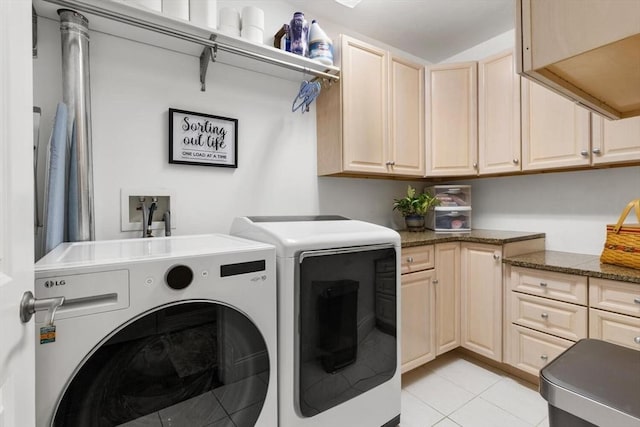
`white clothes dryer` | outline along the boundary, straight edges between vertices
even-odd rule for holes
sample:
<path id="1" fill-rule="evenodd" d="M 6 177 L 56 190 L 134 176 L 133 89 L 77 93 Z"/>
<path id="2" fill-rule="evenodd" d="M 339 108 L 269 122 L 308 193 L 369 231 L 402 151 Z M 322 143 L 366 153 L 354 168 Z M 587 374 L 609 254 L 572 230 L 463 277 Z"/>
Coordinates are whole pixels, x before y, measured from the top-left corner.
<path id="1" fill-rule="evenodd" d="M 270 245 L 227 235 L 200 235 L 72 243 L 63 243 L 36 263 L 35 295 L 37 299 L 63 296 L 66 300 L 54 315 L 55 333 L 45 322 L 45 312 L 36 312 L 36 396 L 37 426 L 156 426 L 277 427 L 277 312 L 275 248 Z"/>
<path id="2" fill-rule="evenodd" d="M 231 234 L 276 245 L 279 307 L 278 319 L 279 427 L 319 427 L 336 426 L 391 427 L 399 424 L 401 383 L 400 360 L 400 238 L 397 232 L 377 225 L 336 216 L 308 216 L 304 217 L 237 217 L 232 224 Z"/>

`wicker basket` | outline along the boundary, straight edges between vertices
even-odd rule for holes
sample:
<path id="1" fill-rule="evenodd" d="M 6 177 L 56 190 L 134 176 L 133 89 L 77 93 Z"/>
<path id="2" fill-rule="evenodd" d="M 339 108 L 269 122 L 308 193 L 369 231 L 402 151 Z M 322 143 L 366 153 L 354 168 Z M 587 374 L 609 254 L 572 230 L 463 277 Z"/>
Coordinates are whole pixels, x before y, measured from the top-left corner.
<path id="1" fill-rule="evenodd" d="M 630 202 L 623 211 L 618 221 L 615 225 L 607 225 L 606 240 L 600 261 L 604 263 L 640 269 L 640 198 Z M 622 224 L 633 208 L 639 224 Z"/>

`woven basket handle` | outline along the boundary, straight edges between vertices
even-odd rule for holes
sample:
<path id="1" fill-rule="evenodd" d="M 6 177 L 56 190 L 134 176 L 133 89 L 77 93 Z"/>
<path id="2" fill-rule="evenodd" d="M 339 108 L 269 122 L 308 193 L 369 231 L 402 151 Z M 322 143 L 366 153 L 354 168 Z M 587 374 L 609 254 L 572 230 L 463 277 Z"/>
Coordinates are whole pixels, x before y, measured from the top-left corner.
<path id="1" fill-rule="evenodd" d="M 630 212 L 632 208 L 635 208 L 635 212 L 639 223 L 640 223 L 640 199 L 636 199 L 628 203 L 628 204 L 623 211 L 618 221 L 613 229 L 613 230 L 617 234 Z"/>

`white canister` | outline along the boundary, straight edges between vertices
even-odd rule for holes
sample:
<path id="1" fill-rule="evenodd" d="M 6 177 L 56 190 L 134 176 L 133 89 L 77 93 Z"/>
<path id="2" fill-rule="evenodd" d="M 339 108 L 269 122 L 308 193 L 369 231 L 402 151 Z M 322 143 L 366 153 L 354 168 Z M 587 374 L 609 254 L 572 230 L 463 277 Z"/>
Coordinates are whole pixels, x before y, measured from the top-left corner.
<path id="1" fill-rule="evenodd" d="M 189 0 L 162 0 L 162 12 L 166 15 L 185 20 L 189 20 Z"/>
<path id="2" fill-rule="evenodd" d="M 221 30 L 224 29 L 238 34 L 234 34 L 239 36 L 240 30 L 240 16 L 237 10 L 233 8 L 222 8 L 219 12 L 219 24 L 218 28 Z"/>
<path id="3" fill-rule="evenodd" d="M 127 3 L 129 3 L 133 5 L 150 9 L 156 11 L 161 12 L 162 10 L 162 0 L 127 0 Z"/>
<path id="4" fill-rule="evenodd" d="M 205 26 L 213 29 L 217 28 L 217 0 L 189 0 L 189 11 L 190 21 L 198 25 Z"/>
<path id="5" fill-rule="evenodd" d="M 248 27 L 252 26 L 264 31 L 264 13 L 262 9 L 252 6 L 242 8 L 242 20 L 241 24 L 242 28 Z"/>
<path id="6" fill-rule="evenodd" d="M 255 43 L 263 43 L 263 30 L 257 27 L 253 26 L 243 26 L 241 32 L 241 37 Z"/>

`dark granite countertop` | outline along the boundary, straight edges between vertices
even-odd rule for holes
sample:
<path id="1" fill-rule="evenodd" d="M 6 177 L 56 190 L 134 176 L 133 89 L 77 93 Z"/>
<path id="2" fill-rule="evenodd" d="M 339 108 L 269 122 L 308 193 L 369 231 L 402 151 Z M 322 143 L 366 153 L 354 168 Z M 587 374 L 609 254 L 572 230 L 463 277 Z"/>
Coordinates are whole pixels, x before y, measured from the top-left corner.
<path id="1" fill-rule="evenodd" d="M 504 263 L 515 266 L 536 269 L 607 279 L 640 284 L 640 269 L 635 269 L 600 263 L 599 256 L 555 251 L 541 251 L 502 259 Z"/>
<path id="2" fill-rule="evenodd" d="M 398 231 L 401 237 L 401 241 L 402 247 L 410 247 L 457 241 L 462 242 L 469 242 L 501 245 L 502 244 L 540 238 L 544 238 L 545 234 L 541 233 L 510 231 L 486 230 L 475 229 L 469 232 L 454 232 L 450 233 L 436 232 L 428 230 L 420 232 L 412 232 L 404 230 Z"/>

